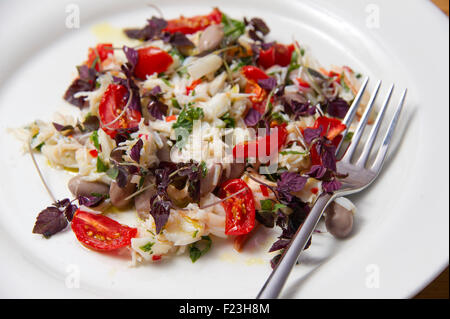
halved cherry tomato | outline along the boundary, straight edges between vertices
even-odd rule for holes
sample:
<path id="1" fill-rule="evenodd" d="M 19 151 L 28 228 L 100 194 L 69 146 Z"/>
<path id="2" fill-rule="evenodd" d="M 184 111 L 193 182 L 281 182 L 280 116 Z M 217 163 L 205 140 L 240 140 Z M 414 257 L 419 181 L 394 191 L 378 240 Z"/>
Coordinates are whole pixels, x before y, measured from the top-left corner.
<path id="1" fill-rule="evenodd" d="M 100 64 L 107 59 L 110 54 L 114 55 L 114 52 L 112 44 L 108 44 L 106 43 L 104 44 L 99 44 L 94 48 L 89 48 L 88 57 L 88 59 L 86 63 L 88 67 L 92 67 L 94 63 L 98 56 L 99 60 L 95 65 L 95 69 L 100 72 Z"/>
<path id="2" fill-rule="evenodd" d="M 165 51 L 159 48 L 155 47 L 146 47 L 137 50 L 138 54 L 138 61 L 136 65 L 134 73 L 138 78 L 142 79 L 146 79 L 146 77 L 154 74 L 155 73 L 161 73 L 167 71 L 167 70 L 173 62 L 173 59 L 171 55 Z"/>
<path id="3" fill-rule="evenodd" d="M 259 65 L 266 69 L 274 65 L 279 65 L 284 67 L 289 65 L 291 61 L 293 50 L 294 52 L 295 48 L 293 44 L 289 45 L 277 44 L 272 45 L 273 46 L 266 50 L 260 50 L 258 61 Z"/>
<path id="4" fill-rule="evenodd" d="M 249 157 L 256 158 L 263 156 L 267 158 L 271 158 L 275 154 L 283 147 L 286 141 L 288 134 L 286 128 L 286 123 L 276 126 L 277 130 L 273 131 L 271 130 L 271 134 L 259 138 L 255 141 L 246 142 L 236 145 L 233 149 L 233 154 L 234 158 L 244 158 L 244 159 Z M 266 150 L 262 155 L 260 150 L 261 148 Z M 278 142 L 275 144 L 271 143 L 272 140 L 276 140 Z"/>
<path id="5" fill-rule="evenodd" d="M 122 116 L 118 119 L 127 103 L 126 97 L 128 92 L 127 88 L 124 86 L 116 84 L 110 84 L 102 98 L 99 105 L 99 114 L 103 130 L 114 139 L 117 129 L 125 129 L 137 127 L 141 119 L 141 112 L 128 108 Z"/>
<path id="6" fill-rule="evenodd" d="M 72 220 L 71 227 L 79 241 L 88 248 L 101 251 L 111 251 L 123 247 L 129 246 L 131 243 L 131 238 L 137 237 L 137 229 L 123 225 L 112 219 L 103 215 L 95 214 L 78 209 L 75 213 Z"/>
<path id="7" fill-rule="evenodd" d="M 253 193 L 246 183 L 240 179 L 231 179 L 222 184 L 219 193 L 219 198 L 225 198 L 244 189 L 248 189 L 226 200 L 222 204 L 226 212 L 225 229 L 225 234 L 230 235 L 241 235 L 249 233 L 255 227 L 255 207 Z"/>
<path id="8" fill-rule="evenodd" d="M 222 14 L 219 9 L 215 8 L 210 14 L 202 16 L 187 17 L 181 16 L 177 19 L 169 20 L 167 27 L 162 31 L 166 31 L 170 33 L 180 32 L 186 34 L 191 34 L 201 30 L 205 29 L 212 24 L 217 24 L 221 23 L 222 19 Z"/>

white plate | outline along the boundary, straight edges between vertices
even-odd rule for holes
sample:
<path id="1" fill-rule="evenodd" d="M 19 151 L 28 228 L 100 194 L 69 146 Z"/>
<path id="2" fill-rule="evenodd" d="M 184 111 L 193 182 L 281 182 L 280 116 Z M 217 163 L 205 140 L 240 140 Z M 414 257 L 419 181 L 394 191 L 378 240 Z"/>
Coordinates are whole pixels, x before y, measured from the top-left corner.
<path id="1" fill-rule="evenodd" d="M 413 296 L 448 265 L 449 224 L 448 219 L 448 83 L 448 19 L 428 1 L 350 1 L 272 1 L 266 0 L 188 1 L 151 1 L 160 7 L 168 17 L 209 12 L 211 6 L 216 5 L 232 16 L 258 16 L 264 18 L 272 29 L 271 36 L 286 43 L 294 38 L 309 47 L 323 65 L 349 65 L 360 72 L 385 81 L 385 86 L 395 81 L 399 90 L 408 87 L 409 93 L 401 129 L 407 129 L 400 144 L 400 131 L 389 162 L 379 179 L 369 190 L 354 198 L 358 208 L 354 235 L 346 241 L 337 241 L 327 234 L 315 234 L 312 245 L 295 268 L 283 292 L 283 297 L 292 298 L 380 298 L 401 298 Z M 254 297 L 271 271 L 268 262 L 271 256 L 264 251 L 269 243 L 261 236 L 255 238 L 262 243 L 239 255 L 234 252 L 230 242 L 217 242 L 211 252 L 193 265 L 185 255 L 160 264 L 129 268 L 126 259 L 97 253 L 81 248 L 70 231 L 59 234 L 48 241 L 30 233 L 37 213 L 50 202 L 27 155 L 21 155 L 19 144 L 5 129 L 20 126 L 37 118 L 46 119 L 63 104 L 61 96 L 75 74 L 75 66 L 86 57 L 87 48 L 97 41 L 91 30 L 98 23 L 107 22 L 116 27 L 139 26 L 154 12 L 141 1 L 78 1 L 81 15 L 81 29 L 69 29 L 65 26 L 67 1 L 2 1 L 0 5 L 0 32 L 3 48 L 0 54 L 0 147 L 2 151 L 0 179 L 0 247 L 2 255 L 0 266 L 0 297 L 126 297 L 180 298 Z M 40 160 L 45 175 L 59 199 L 69 195 L 65 185 L 67 174 L 55 173 Z M 79 275 L 80 288 L 74 287 L 74 279 Z"/>

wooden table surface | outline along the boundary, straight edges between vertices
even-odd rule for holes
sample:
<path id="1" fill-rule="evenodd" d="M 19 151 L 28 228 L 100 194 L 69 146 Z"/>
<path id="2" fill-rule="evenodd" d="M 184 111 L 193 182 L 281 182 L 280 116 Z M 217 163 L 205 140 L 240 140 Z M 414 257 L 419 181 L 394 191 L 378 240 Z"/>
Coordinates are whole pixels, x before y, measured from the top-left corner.
<path id="1" fill-rule="evenodd" d="M 442 298 L 449 299 L 449 267 L 444 272 L 429 285 L 414 298 L 427 299 L 433 298 L 431 299 Z M 432 0 L 442 11 L 449 15 L 449 0 Z"/>

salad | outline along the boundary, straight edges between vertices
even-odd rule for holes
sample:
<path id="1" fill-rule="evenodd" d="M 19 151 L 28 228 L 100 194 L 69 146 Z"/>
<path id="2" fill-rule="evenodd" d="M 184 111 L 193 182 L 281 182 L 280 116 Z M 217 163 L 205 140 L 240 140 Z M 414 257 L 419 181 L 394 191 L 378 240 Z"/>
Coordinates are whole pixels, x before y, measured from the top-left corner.
<path id="1" fill-rule="evenodd" d="M 337 191 L 341 186 L 336 166 L 335 151 L 342 139 L 350 139 L 352 133 L 342 136 L 346 126 L 341 123 L 360 86 L 359 75 L 347 66 L 324 69 L 313 59 L 306 48 L 296 40 L 286 43 L 266 39 L 271 29 L 260 17 L 233 19 L 215 7 L 208 15 L 167 20 L 154 16 L 141 27 L 124 29 L 124 33 L 135 46 L 99 43 L 87 50 L 86 60 L 77 66 L 78 74 L 62 97 L 77 110 L 77 116 L 56 113 L 54 122 L 34 121 L 19 131 L 32 158 L 39 152 L 53 168 L 68 170 L 73 175 L 68 184 L 72 197 L 57 200 L 38 214 L 33 232 L 49 237 L 70 227 L 81 245 L 100 252 L 129 248 L 134 263 L 156 261 L 187 253 L 194 263 L 212 247 L 214 237 L 231 238 L 237 251 L 245 249 L 245 243 L 260 227 L 279 228 L 279 236 L 269 251 L 279 253 L 271 260 L 274 266 L 320 194 Z M 350 232 L 355 208 L 347 199 L 340 199 L 330 206 L 326 214 L 326 228 L 337 237 L 345 237 Z M 132 209 L 136 212 L 134 226 L 122 224 L 112 218 L 110 213 Z"/>

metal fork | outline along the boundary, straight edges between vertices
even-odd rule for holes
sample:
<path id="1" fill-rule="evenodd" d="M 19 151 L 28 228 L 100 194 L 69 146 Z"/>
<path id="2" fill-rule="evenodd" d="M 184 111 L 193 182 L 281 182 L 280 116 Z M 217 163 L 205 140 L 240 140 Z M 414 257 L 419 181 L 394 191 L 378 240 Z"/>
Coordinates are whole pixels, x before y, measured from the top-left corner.
<path id="1" fill-rule="evenodd" d="M 256 298 L 261 299 L 277 298 L 281 291 L 293 267 L 296 263 L 299 257 L 327 206 L 336 198 L 359 192 L 365 189 L 374 181 L 381 171 L 396 126 L 399 120 L 400 115 L 405 99 L 407 91 L 406 88 L 403 92 L 395 112 L 373 164 L 367 167 L 367 162 L 375 141 L 385 113 L 393 92 L 394 85 L 391 85 L 381 108 L 360 156 L 353 162 L 353 158 L 367 123 L 382 82 L 379 81 L 376 86 L 363 115 L 352 138 L 351 143 L 341 160 L 337 162 L 337 171 L 342 174 L 349 174 L 346 178 L 340 180 L 342 184 L 342 188 L 331 194 L 324 194 L 318 198 L 306 219 L 297 232 L 276 266 L 260 291 Z M 367 86 L 369 78 L 366 78 L 363 82 L 361 87 L 343 121 L 347 128 L 343 133 L 344 138 L 345 137 L 352 122 Z M 336 151 L 336 156 L 342 147 L 343 138 Z"/>

